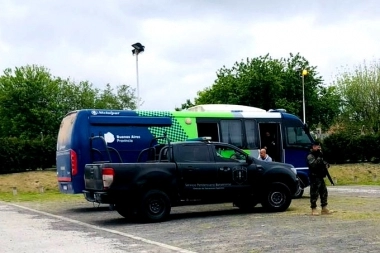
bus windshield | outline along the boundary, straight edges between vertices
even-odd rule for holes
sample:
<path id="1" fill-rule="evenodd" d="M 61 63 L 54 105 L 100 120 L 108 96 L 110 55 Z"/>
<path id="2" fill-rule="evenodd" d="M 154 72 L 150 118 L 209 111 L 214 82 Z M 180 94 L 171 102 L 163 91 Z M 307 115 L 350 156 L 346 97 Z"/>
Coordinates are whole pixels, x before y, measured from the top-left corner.
<path id="1" fill-rule="evenodd" d="M 292 126 L 290 127 L 286 127 L 287 139 L 287 145 L 290 146 L 310 146 L 312 142 L 311 138 L 310 137 L 306 132 L 303 126 Z"/>
<path id="2" fill-rule="evenodd" d="M 76 112 L 68 115 L 62 120 L 59 131 L 58 135 L 57 144 L 57 151 L 61 151 L 70 149 L 71 135 L 77 114 Z"/>

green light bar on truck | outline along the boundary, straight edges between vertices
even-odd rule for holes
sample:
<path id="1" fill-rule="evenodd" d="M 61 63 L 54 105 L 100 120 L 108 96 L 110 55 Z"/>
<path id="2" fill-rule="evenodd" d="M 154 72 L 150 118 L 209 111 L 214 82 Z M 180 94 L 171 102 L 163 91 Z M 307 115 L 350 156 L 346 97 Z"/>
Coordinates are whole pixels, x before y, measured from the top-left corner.
<path id="1" fill-rule="evenodd" d="M 212 138 L 210 137 L 199 137 L 197 138 L 192 138 L 185 140 L 188 141 L 211 141 Z"/>

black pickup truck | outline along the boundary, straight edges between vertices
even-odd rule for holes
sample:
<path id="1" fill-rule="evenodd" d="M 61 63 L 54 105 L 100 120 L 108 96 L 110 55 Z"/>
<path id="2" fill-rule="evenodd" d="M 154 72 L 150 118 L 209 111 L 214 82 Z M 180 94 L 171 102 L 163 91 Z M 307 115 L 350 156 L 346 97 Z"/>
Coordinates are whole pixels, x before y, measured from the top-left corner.
<path id="1" fill-rule="evenodd" d="M 149 222 L 163 221 L 168 218 L 172 207 L 184 205 L 231 202 L 239 208 L 248 210 L 261 203 L 265 210 L 274 212 L 284 211 L 290 206 L 292 198 L 299 186 L 294 167 L 288 164 L 261 161 L 248 155 L 242 150 L 232 145 L 224 143 L 207 141 L 185 141 L 165 144 L 146 149 L 141 152 L 137 163 L 109 163 L 89 164 L 85 165 L 85 189 L 84 194 L 88 200 L 91 195 L 94 202 L 114 205 L 118 213 L 126 218 L 135 215 Z M 155 158 L 144 162 L 139 162 L 144 154 Z M 153 151 L 155 155 L 149 155 Z"/>

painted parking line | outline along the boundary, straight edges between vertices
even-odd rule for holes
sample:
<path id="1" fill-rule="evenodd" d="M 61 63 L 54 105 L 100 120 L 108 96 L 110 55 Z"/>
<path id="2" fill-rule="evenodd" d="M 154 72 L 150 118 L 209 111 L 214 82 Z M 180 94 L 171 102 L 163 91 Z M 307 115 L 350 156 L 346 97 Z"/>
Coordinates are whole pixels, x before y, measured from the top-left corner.
<path id="1" fill-rule="evenodd" d="M 337 187 L 331 186 L 333 187 L 328 187 L 328 190 L 331 191 L 343 192 L 354 193 L 359 193 L 376 194 L 380 194 L 380 188 L 363 188 L 345 187 Z"/>
<path id="2" fill-rule="evenodd" d="M 126 237 L 142 242 L 149 244 L 155 245 L 165 249 L 171 250 L 175 252 L 186 253 L 197 253 L 195 252 L 184 249 L 155 241 L 136 236 L 118 231 L 117 230 L 109 229 L 98 226 L 93 225 L 83 222 L 65 217 L 48 213 L 46 212 L 37 210 L 19 205 L 10 203 L 5 203 L 3 204 L 8 205 L 27 210 L 36 213 L 55 218 L 61 220 L 65 221 L 90 228 L 103 231 L 122 236 Z"/>

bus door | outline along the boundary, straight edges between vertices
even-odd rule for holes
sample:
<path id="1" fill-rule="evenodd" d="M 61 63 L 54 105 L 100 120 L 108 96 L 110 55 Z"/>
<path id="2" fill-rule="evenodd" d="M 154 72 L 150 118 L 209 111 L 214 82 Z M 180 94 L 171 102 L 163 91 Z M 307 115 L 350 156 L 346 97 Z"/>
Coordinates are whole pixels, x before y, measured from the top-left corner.
<path id="1" fill-rule="evenodd" d="M 280 123 L 276 123 L 274 122 L 272 123 L 259 123 L 260 141 L 260 148 L 266 148 L 267 152 L 267 154 L 271 157 L 273 161 L 280 162 L 284 162 L 283 159 L 282 141 Z"/>

